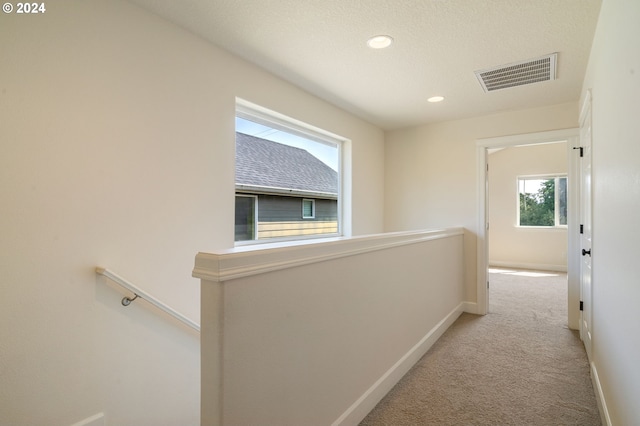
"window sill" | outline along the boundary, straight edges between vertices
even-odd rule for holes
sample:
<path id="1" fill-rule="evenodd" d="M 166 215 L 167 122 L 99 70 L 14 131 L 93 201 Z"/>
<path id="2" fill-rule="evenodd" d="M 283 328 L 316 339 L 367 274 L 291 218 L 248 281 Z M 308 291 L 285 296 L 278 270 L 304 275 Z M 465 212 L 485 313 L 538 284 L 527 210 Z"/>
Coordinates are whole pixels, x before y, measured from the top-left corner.
<path id="1" fill-rule="evenodd" d="M 330 234 L 324 234 L 312 235 L 301 237 L 300 236 L 294 237 L 289 237 L 271 238 L 259 240 L 253 240 L 237 241 L 233 244 L 235 248 L 253 247 L 259 248 L 273 244 L 278 246 L 287 245 L 295 245 L 322 240 L 332 240 L 343 237 L 341 234 L 335 233 Z"/>

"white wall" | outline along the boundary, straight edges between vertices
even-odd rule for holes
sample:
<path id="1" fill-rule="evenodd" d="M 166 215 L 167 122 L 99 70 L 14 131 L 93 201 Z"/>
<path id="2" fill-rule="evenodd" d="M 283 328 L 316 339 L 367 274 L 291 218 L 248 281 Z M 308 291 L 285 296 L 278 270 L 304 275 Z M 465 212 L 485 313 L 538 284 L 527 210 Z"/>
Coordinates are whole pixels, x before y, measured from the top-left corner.
<path id="1" fill-rule="evenodd" d="M 465 228 L 465 267 L 466 301 L 476 302 L 476 266 L 477 198 L 476 139 L 578 127 L 578 113 L 577 102 L 559 105 L 527 110 L 505 112 L 481 117 L 438 123 L 386 133 L 385 156 L 385 231 L 391 231 L 461 226 Z"/>
<path id="2" fill-rule="evenodd" d="M 197 255 L 194 276 L 202 277 L 202 347 L 210 355 L 203 358 L 203 425 L 268 425 L 291 426 L 357 425 L 376 404 L 455 320 L 463 310 L 463 236 L 461 228 L 442 231 L 387 234 L 285 247 L 275 245 L 252 252 L 242 249 L 217 253 Z"/>
<path id="3" fill-rule="evenodd" d="M 637 307 L 640 296 L 640 270 L 638 263 L 640 228 L 638 217 L 640 210 L 640 92 L 640 4 L 635 0 L 604 0 L 602 7 L 583 90 L 583 100 L 588 89 L 592 89 L 592 117 L 593 145 L 592 149 L 593 221 L 592 261 L 593 271 L 593 331 L 592 362 L 596 368 L 612 425 L 636 424 L 640 418 L 640 406 L 637 401 L 640 394 L 640 365 L 637 358 L 640 348 L 640 312 Z"/>
<path id="4" fill-rule="evenodd" d="M 46 14 L 37 16 L 1 15 L 0 27 L 0 253 L 0 425 L 71 424 L 103 411 L 108 425 L 191 425 L 199 423 L 199 338 L 138 300 L 126 309 L 119 304 L 123 293 L 94 275 L 96 264 L 112 269 L 192 319 L 199 320 L 199 284 L 190 276 L 196 252 L 233 246 L 234 170 L 234 109 L 237 96 L 351 139 L 348 156 L 353 162 L 348 182 L 352 188 L 353 235 L 383 231 L 383 133 L 378 129 L 234 57 L 175 26 L 128 3 L 116 0 L 48 2 Z"/>
<path id="5" fill-rule="evenodd" d="M 566 175 L 568 170 L 567 143 L 548 144 L 505 148 L 490 154 L 488 161 L 490 169 L 488 174 L 489 186 L 489 264 L 496 266 L 519 267 L 535 269 L 567 271 L 567 249 L 568 237 L 566 228 L 534 228 L 517 226 L 518 202 L 518 194 L 517 181 L 519 176 L 551 175 Z"/>

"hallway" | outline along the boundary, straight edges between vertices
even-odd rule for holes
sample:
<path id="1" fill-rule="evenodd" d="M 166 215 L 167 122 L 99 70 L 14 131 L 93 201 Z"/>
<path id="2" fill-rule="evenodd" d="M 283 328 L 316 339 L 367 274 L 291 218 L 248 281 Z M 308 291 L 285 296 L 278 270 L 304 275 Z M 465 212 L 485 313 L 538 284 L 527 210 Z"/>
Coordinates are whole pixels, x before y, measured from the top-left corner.
<path id="1" fill-rule="evenodd" d="M 390 425 L 600 425 L 601 421 L 590 377 L 589 366 L 584 348 L 577 332 L 568 329 L 566 277 L 565 273 L 490 269 L 490 313 L 484 317 L 464 313 L 427 353 L 362 422 L 361 426 Z"/>

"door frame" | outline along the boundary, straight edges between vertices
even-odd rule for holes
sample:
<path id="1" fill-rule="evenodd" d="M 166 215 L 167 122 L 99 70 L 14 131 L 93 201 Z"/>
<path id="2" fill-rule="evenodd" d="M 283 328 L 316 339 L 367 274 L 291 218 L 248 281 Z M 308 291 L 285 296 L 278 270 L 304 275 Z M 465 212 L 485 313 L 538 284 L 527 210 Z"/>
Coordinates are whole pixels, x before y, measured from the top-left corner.
<path id="1" fill-rule="evenodd" d="M 579 157 L 573 148 L 579 147 L 580 128 L 572 128 L 557 130 L 480 139 L 476 139 L 477 165 L 477 212 L 478 216 L 477 229 L 477 284 L 476 313 L 483 315 L 487 313 L 489 308 L 488 273 L 488 189 L 487 182 L 488 150 L 494 148 L 502 148 L 562 142 L 566 142 L 568 153 L 568 188 L 569 192 L 568 205 L 568 250 L 567 254 L 568 264 L 568 323 L 570 328 L 578 330 L 580 323 L 580 313 L 579 309 L 580 291 L 579 273 L 580 269 L 579 242 L 579 189 L 577 180 L 579 176 Z"/>

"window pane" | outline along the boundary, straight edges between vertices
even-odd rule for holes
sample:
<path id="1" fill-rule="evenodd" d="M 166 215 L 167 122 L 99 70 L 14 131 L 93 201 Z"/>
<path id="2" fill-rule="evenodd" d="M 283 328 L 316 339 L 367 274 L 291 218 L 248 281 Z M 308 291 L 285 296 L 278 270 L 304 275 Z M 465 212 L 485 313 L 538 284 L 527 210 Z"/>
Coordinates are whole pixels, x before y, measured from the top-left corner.
<path id="1" fill-rule="evenodd" d="M 303 210 L 302 214 L 303 218 L 314 218 L 314 200 L 303 200 Z"/>
<path id="2" fill-rule="evenodd" d="M 255 197 L 240 196 L 236 196 L 235 201 L 235 241 L 243 241 L 255 239 Z"/>
<path id="3" fill-rule="evenodd" d="M 555 179 L 519 179 L 520 226 L 555 226 Z"/>
<path id="4" fill-rule="evenodd" d="M 563 177 L 558 179 L 558 220 L 560 225 L 567 225 L 567 177 Z"/>
<path id="5" fill-rule="evenodd" d="M 520 214 L 519 221 L 519 226 L 546 226 L 550 227 L 563 225 L 567 225 L 567 177 L 559 177 L 539 178 L 518 178 L 519 198 L 519 210 Z"/>

